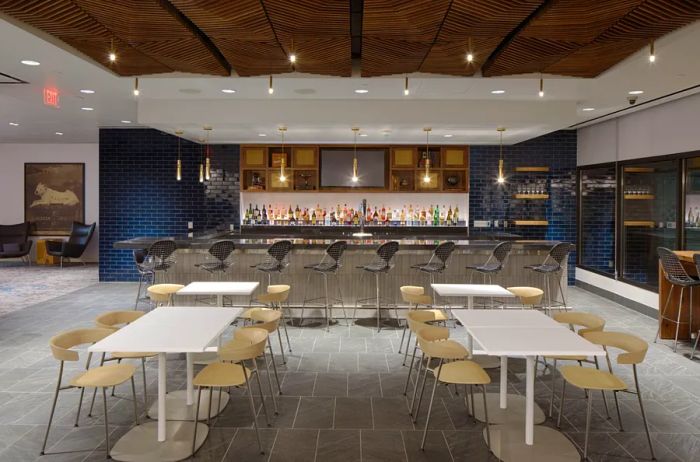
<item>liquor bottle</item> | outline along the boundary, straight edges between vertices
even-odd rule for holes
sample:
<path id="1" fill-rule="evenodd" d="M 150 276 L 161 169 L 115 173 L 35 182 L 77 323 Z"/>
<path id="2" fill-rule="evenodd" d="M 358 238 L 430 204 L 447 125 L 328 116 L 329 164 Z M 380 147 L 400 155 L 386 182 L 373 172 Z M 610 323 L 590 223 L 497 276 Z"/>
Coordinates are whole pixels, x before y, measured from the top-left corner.
<path id="1" fill-rule="evenodd" d="M 311 219 L 311 223 L 312 225 L 316 225 L 317 219 L 316 211 L 315 208 L 312 212 Z"/>
<path id="2" fill-rule="evenodd" d="M 379 215 L 376 208 L 375 209 L 372 217 L 372 221 L 375 225 L 378 224 L 379 219 Z"/>
<path id="3" fill-rule="evenodd" d="M 294 215 L 297 222 L 300 222 L 301 216 L 301 211 L 298 205 L 298 203 L 296 206 Z"/>
<path id="4" fill-rule="evenodd" d="M 268 216 L 265 206 L 263 204 L 262 211 L 261 224 L 266 225 Z"/>
<path id="5" fill-rule="evenodd" d="M 386 213 L 386 217 L 385 221 L 387 224 L 392 222 L 393 218 L 396 216 L 395 212 L 392 212 L 391 208 L 389 208 Z"/>
<path id="6" fill-rule="evenodd" d="M 452 223 L 453 218 L 452 213 L 452 208 L 450 204 L 447 214 L 446 219 L 446 223 L 444 223 L 448 226 L 450 226 L 454 223 Z"/>
<path id="7" fill-rule="evenodd" d="M 380 216 L 380 220 L 381 222 L 385 222 L 386 220 L 386 209 L 384 205 L 382 205 Z"/>
<path id="8" fill-rule="evenodd" d="M 260 213 L 257 203 L 253 212 L 253 216 L 255 224 L 259 224 Z"/>
<path id="9" fill-rule="evenodd" d="M 408 222 L 409 226 L 415 225 L 415 221 L 413 205 L 411 204 L 409 204 L 408 213 Z"/>
<path id="10" fill-rule="evenodd" d="M 406 211 L 405 206 L 401 209 L 400 216 L 400 224 L 403 225 L 401 226 L 406 225 Z"/>
<path id="11" fill-rule="evenodd" d="M 453 215 L 453 223 L 456 227 L 459 223 L 459 210 L 458 206 L 456 206 Z"/>
<path id="12" fill-rule="evenodd" d="M 434 209 L 433 216 L 433 225 L 435 226 L 439 226 L 440 222 L 439 206 L 437 204 Z"/>

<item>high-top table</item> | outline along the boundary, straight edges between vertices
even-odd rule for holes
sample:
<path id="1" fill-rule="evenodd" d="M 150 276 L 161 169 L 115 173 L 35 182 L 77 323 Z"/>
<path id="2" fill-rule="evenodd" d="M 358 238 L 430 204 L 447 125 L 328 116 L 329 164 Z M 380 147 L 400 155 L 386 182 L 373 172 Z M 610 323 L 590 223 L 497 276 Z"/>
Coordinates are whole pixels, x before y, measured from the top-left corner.
<path id="1" fill-rule="evenodd" d="M 208 347 L 217 343 L 220 336 L 241 312 L 243 308 L 199 307 L 159 307 L 89 347 L 88 351 L 100 353 L 107 352 L 136 352 L 149 351 L 158 353 L 158 421 L 145 423 L 133 428 L 114 445 L 110 455 L 116 460 L 124 461 L 143 460 L 155 460 L 172 461 L 181 460 L 191 455 L 191 440 L 195 425 L 199 425 L 197 432 L 197 448 L 203 444 L 208 432 L 208 426 L 198 422 L 191 411 L 190 415 L 194 420 L 169 421 L 166 405 L 167 384 L 166 379 L 166 353 L 187 353 L 187 379 L 186 404 L 191 410 L 193 402 L 193 365 L 191 359 L 192 354 L 207 351 Z"/>
<path id="2" fill-rule="evenodd" d="M 431 284 L 432 288 L 439 297 L 452 298 L 467 298 L 467 308 L 472 310 L 474 298 L 479 297 L 513 298 L 515 295 L 506 289 L 498 285 L 492 284 Z"/>
<path id="3" fill-rule="evenodd" d="M 176 293 L 182 296 L 216 296 L 217 300 L 217 306 L 223 306 L 223 296 L 251 296 L 260 284 L 256 281 L 235 282 L 237 281 L 200 281 L 190 283 Z"/>
<path id="4" fill-rule="evenodd" d="M 480 351 L 501 358 L 500 390 L 500 408 L 507 408 L 507 356 L 526 357 L 526 401 L 524 439 L 525 444 L 524 448 L 517 448 L 517 442 L 510 440 L 507 445 L 501 444 L 499 449 L 509 453 L 500 455 L 501 460 L 518 460 L 518 450 L 530 451 L 534 443 L 535 428 L 534 423 L 534 408 L 535 357 L 540 356 L 605 356 L 605 351 L 601 346 L 591 343 L 573 331 L 540 312 L 533 310 L 457 310 L 455 315 L 465 327 L 468 333 L 480 346 Z M 537 427 L 547 443 L 543 443 L 540 448 L 546 447 L 551 443 L 550 438 L 556 438 L 564 449 L 568 449 L 578 459 L 578 452 L 570 447 L 565 436 L 545 427 Z M 520 457 L 524 457 L 524 453 L 520 453 Z"/>

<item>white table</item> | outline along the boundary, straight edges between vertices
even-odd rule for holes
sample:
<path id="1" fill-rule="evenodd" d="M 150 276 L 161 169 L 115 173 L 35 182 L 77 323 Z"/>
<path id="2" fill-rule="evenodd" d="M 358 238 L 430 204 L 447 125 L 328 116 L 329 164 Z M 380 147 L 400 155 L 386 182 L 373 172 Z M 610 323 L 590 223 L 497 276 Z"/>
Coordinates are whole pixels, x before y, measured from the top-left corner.
<path id="1" fill-rule="evenodd" d="M 473 309 L 473 301 L 475 297 L 490 297 L 513 298 L 515 295 L 501 286 L 493 284 L 430 284 L 435 293 L 442 297 L 467 297 L 467 309 Z"/>
<path id="2" fill-rule="evenodd" d="M 176 294 L 186 296 L 217 296 L 217 306 L 223 306 L 223 296 L 249 296 L 259 287 L 259 282 L 255 281 L 246 282 L 224 281 L 204 281 L 202 282 L 193 282 L 178 291 Z"/>
<path id="3" fill-rule="evenodd" d="M 170 432 L 175 432 L 176 425 L 169 429 L 167 420 L 166 409 L 166 353 L 187 353 L 187 406 L 193 405 L 193 366 L 191 358 L 192 353 L 206 352 L 209 346 L 216 343 L 221 335 L 241 312 L 242 308 L 196 307 L 159 307 L 91 346 L 87 351 L 94 352 L 139 352 L 146 351 L 158 353 L 158 407 L 157 442 L 166 442 Z M 136 427 L 120 439 L 121 447 L 127 445 L 129 433 L 134 432 L 142 436 L 148 431 L 148 423 Z M 154 447 L 155 455 L 167 449 Z M 138 450 L 144 450 L 143 445 L 134 443 L 133 447 L 140 446 Z M 192 450 L 186 444 L 182 449 Z M 114 449 L 119 452 L 118 442 Z"/>
<path id="4" fill-rule="evenodd" d="M 534 445 L 534 397 L 535 357 L 540 356 L 572 356 L 576 355 L 587 356 L 605 356 L 605 352 L 601 346 L 593 344 L 569 329 L 540 312 L 533 310 L 475 310 L 469 311 L 461 310 L 455 315 L 465 327 L 470 337 L 476 340 L 485 354 L 501 357 L 500 394 L 500 408 L 507 408 L 507 356 L 524 356 L 526 360 L 526 395 L 525 444 Z"/>

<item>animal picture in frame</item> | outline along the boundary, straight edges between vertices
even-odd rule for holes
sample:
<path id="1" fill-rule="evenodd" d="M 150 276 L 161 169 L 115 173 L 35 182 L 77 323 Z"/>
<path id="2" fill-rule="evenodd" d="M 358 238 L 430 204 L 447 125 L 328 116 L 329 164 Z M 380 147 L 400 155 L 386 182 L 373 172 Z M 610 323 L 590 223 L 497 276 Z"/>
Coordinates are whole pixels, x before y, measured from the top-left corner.
<path id="1" fill-rule="evenodd" d="M 24 194 L 25 210 L 25 220 L 31 223 L 30 231 L 32 235 L 50 236 L 55 235 L 69 235 L 73 221 L 85 222 L 85 193 L 84 189 L 85 175 L 85 165 L 81 163 L 25 163 L 25 190 Z"/>

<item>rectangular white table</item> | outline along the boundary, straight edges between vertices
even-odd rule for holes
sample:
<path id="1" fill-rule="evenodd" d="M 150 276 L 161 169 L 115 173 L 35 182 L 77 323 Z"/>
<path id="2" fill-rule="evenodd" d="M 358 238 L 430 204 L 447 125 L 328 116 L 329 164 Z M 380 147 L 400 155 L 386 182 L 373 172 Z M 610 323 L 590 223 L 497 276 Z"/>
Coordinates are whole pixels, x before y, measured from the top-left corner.
<path id="1" fill-rule="evenodd" d="M 526 357 L 526 399 L 525 442 L 529 445 L 534 444 L 534 397 L 535 357 L 540 356 L 605 356 L 605 352 L 601 346 L 591 343 L 568 328 L 538 311 L 532 310 L 459 310 L 455 315 L 466 328 L 470 338 L 475 339 L 479 344 L 483 353 L 492 356 L 499 356 L 501 360 L 500 381 L 500 407 L 504 410 L 507 406 L 507 356 Z"/>
<path id="2" fill-rule="evenodd" d="M 231 281 L 203 281 L 201 282 L 193 282 L 187 285 L 178 291 L 176 295 L 205 296 L 209 295 L 217 297 L 217 306 L 223 306 L 223 296 L 251 296 L 260 284 L 256 281 L 239 282 Z"/>
<path id="3" fill-rule="evenodd" d="M 166 441 L 166 393 L 167 389 L 166 376 L 166 353 L 187 353 L 187 405 L 193 405 L 193 367 L 191 355 L 207 351 L 207 347 L 216 343 L 223 332 L 242 312 L 243 308 L 197 307 L 159 307 L 91 346 L 87 351 L 94 352 L 158 352 L 158 442 Z"/>
<path id="4" fill-rule="evenodd" d="M 432 288 L 437 295 L 448 298 L 453 297 L 467 297 L 467 309 L 473 309 L 473 301 L 475 297 L 489 297 L 512 298 L 516 296 L 501 286 L 493 284 L 431 284 Z"/>

